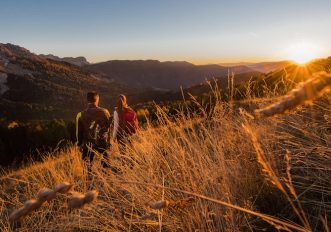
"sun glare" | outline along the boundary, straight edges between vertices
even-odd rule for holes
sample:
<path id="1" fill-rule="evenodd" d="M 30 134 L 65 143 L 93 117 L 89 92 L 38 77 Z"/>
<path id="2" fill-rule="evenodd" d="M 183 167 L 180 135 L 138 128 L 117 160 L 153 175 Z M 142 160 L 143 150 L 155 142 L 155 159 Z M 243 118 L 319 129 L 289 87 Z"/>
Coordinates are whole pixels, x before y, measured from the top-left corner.
<path id="1" fill-rule="evenodd" d="M 319 48 L 315 45 L 310 43 L 306 43 L 302 42 L 294 45 L 289 48 L 287 52 L 287 58 L 295 62 L 296 63 L 303 65 L 316 58 L 320 55 L 319 52 Z"/>

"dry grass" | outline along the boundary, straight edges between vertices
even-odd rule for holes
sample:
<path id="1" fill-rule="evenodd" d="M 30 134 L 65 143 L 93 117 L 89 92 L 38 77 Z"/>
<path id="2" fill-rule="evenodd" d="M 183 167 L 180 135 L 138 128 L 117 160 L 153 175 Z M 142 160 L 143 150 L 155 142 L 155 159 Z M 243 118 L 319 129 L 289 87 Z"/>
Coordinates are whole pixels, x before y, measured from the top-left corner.
<path id="1" fill-rule="evenodd" d="M 311 103 L 315 99 L 323 94 L 327 90 L 328 90 L 331 85 L 331 74 L 323 72 L 316 75 L 305 82 L 300 84 L 300 85 L 285 96 L 281 97 L 277 102 L 255 112 L 259 116 L 272 116 L 276 114 L 282 114 L 285 112 L 293 109 L 304 103 Z"/>
<path id="2" fill-rule="evenodd" d="M 331 211 L 331 190 L 329 182 L 331 176 L 330 119 L 330 97 L 326 97 L 314 105 L 306 108 L 300 113 L 294 113 L 276 118 L 269 118 L 256 120 L 236 111 L 235 107 L 219 102 L 212 115 L 205 113 L 199 115 L 183 113 L 175 119 L 170 119 L 159 109 L 159 125 L 155 127 L 148 125 L 135 137 L 131 147 L 127 148 L 125 154 L 120 154 L 116 144 L 112 149 L 109 164 L 118 170 L 102 168 L 101 156 L 96 157 L 89 175 L 77 148 L 73 146 L 53 156 L 47 156 L 42 163 L 31 165 L 14 172 L 5 173 L 0 180 L 0 227 L 5 231 L 191 231 L 257 231 L 261 230 L 316 231 L 326 230 L 329 226 Z M 21 207 L 23 202 L 34 197 L 38 190 L 46 186 L 51 186 L 64 181 L 75 184 L 72 190 L 85 193 L 93 189 L 99 192 L 98 200 L 78 210 L 68 210 L 66 194 L 60 194 L 54 199 L 41 206 L 37 211 L 14 223 L 10 223 L 8 219 L 10 213 L 15 209 Z M 78 194 L 75 196 L 81 199 L 87 196 Z M 90 197 L 94 199 L 93 193 Z"/>

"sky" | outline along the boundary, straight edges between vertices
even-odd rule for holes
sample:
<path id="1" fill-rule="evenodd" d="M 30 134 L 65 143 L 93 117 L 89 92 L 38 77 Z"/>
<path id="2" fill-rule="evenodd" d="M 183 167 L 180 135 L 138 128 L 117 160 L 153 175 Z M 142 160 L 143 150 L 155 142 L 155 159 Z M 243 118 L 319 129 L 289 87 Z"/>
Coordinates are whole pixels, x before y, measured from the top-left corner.
<path id="1" fill-rule="evenodd" d="M 229 63 L 245 61 L 251 62 L 289 59 L 293 56 L 299 56 L 307 50 L 315 56 L 322 57 L 331 56 L 331 0 L 148 0 L 28 0 L 0 0 L 0 43 L 13 43 L 24 47 L 37 54 L 53 54 L 61 57 L 70 56 L 84 56 L 92 63 L 115 59 L 131 59 L 185 60 L 195 63 Z"/>

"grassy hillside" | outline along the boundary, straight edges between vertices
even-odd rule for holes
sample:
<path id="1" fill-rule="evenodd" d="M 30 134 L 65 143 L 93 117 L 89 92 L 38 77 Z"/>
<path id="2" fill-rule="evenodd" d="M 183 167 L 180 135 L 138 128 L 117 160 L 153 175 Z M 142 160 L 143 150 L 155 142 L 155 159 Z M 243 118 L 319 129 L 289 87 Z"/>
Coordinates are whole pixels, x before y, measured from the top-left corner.
<path id="1" fill-rule="evenodd" d="M 102 157 L 98 156 L 92 165 L 91 172 L 87 173 L 87 163 L 82 162 L 80 150 L 74 145 L 58 148 L 48 154 L 41 154 L 43 161 L 35 160 L 18 169 L 2 170 L 0 180 L 0 228 L 4 231 L 278 231 L 328 231 L 331 212 L 330 204 L 331 198 L 330 180 L 331 174 L 331 131 L 330 110 L 331 96 L 327 93 L 312 104 L 292 111 L 288 114 L 270 118 L 253 117 L 253 110 L 274 103 L 278 97 L 292 89 L 301 81 L 311 77 L 314 72 L 330 71 L 331 58 L 316 61 L 306 66 L 290 65 L 283 70 L 267 74 L 251 73 L 233 76 L 203 85 L 194 86 L 181 92 L 165 92 L 161 94 L 156 90 L 144 93 L 139 99 L 155 99 L 162 104 L 156 106 L 150 102 L 138 106 L 138 117 L 148 116 L 139 133 L 133 137 L 133 143 L 122 154 L 114 142 L 107 160 L 111 168 L 106 169 L 101 166 Z M 21 48 L 14 47 L 15 54 L 5 49 L 6 61 L 0 64 L 0 70 L 7 78 L 5 84 L 9 87 L 0 100 L 0 110 L 11 111 L 22 117 L 29 116 L 29 110 L 43 119 L 42 112 L 50 110 L 49 115 L 55 117 L 57 113 L 66 116 L 64 109 L 69 109 L 68 116 L 81 109 L 78 98 L 69 98 L 87 90 L 91 86 L 103 94 L 116 85 L 71 65 L 38 57 Z M 28 125 L 34 130 L 26 130 L 20 122 L 1 122 L 0 152 L 2 160 L 6 146 L 12 151 L 21 152 L 19 144 L 30 145 L 36 148 L 48 143 L 54 146 L 59 138 L 71 137 L 67 130 L 73 127 L 60 120 Z M 40 189 L 46 187 L 50 188 L 63 181 L 73 183 L 75 188 L 68 194 L 58 194 L 54 200 L 44 203 L 39 209 L 18 221 L 10 222 L 9 215 L 26 201 L 35 198 Z M 296 90 L 283 99 L 296 105 L 317 96 L 321 86 L 331 83 L 329 75 L 300 88 Z M 99 192 L 98 200 L 81 209 L 69 210 L 67 204 L 68 196 L 94 189 Z M 278 113 L 284 111 L 284 104 L 275 104 Z M 153 209 L 159 200 L 165 207 Z M 123 90 L 120 84 L 112 94 Z M 128 97 L 135 100 L 136 92 Z M 268 111 L 265 115 L 270 115 L 270 107 Z"/>
<path id="2" fill-rule="evenodd" d="M 119 171 L 101 168 L 100 157 L 93 163 L 92 170 L 89 175 L 76 146 L 69 147 L 65 150 L 46 155 L 43 162 L 29 165 L 18 170 L 4 172 L 0 180 L 0 224 L 4 231 L 157 231 L 275 231 L 279 230 L 300 231 L 323 231 L 328 229 L 331 213 L 329 203 L 331 199 L 331 190 L 329 185 L 331 160 L 331 131 L 330 110 L 331 96 L 326 95 L 313 105 L 302 108 L 296 112 L 274 118 L 254 119 L 235 105 L 218 101 L 212 112 L 205 112 L 202 106 L 199 114 L 183 112 L 175 120 L 168 117 L 166 113 L 159 107 L 157 125 L 148 124 L 134 138 L 132 145 L 121 155 L 115 143 L 107 162 Z M 8 213 L 21 206 L 24 201 L 35 197 L 40 188 L 53 186 L 61 181 L 68 181 L 74 184 L 74 191 L 83 192 L 93 189 L 99 190 L 98 200 L 82 209 L 70 211 L 66 207 L 67 195 L 61 194 L 54 200 L 45 204 L 36 212 L 14 223 L 8 221 Z M 163 200 L 168 202 L 167 207 L 160 209 L 151 209 L 152 202 Z M 270 103 L 262 99 L 249 101 L 252 107 L 260 107 Z"/>
<path id="3" fill-rule="evenodd" d="M 0 73 L 2 81 L 0 88 L 5 85 L 7 91 L 1 92 L 0 105 L 0 118 L 5 118 L 9 120 L 50 120 L 56 118 L 71 120 L 75 117 L 76 113 L 84 108 L 86 104 L 85 100 L 86 92 L 93 90 L 99 92 L 101 96 L 101 105 L 105 107 L 114 106 L 116 97 L 121 93 L 140 93 L 137 89 L 128 87 L 125 85 L 103 79 L 98 75 L 82 69 L 82 68 L 65 62 L 52 60 L 32 53 L 26 49 L 12 44 L 0 44 Z"/>

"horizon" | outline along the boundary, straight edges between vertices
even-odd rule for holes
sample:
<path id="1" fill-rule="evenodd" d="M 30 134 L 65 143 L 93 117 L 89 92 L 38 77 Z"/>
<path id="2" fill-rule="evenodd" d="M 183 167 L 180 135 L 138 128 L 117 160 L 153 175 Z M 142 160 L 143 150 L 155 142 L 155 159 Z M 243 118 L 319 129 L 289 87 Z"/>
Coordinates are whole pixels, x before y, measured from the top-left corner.
<path id="1" fill-rule="evenodd" d="M 86 58 L 87 57 L 83 55 L 75 56 L 59 56 L 56 54 L 45 54 L 39 53 L 41 54 L 35 53 L 36 52 L 30 50 L 29 48 L 23 47 L 28 50 L 32 53 L 38 55 L 49 55 L 56 56 L 60 58 L 77 58 L 82 57 L 86 59 L 90 64 L 94 64 L 106 62 L 111 61 L 149 61 L 170 62 L 187 62 L 196 65 L 213 65 L 228 66 L 226 65 L 232 66 L 241 65 L 245 66 L 246 65 L 250 65 L 262 63 L 267 63 L 288 62 L 292 62 L 296 63 L 294 61 L 289 59 L 277 60 L 271 60 L 251 61 L 247 61 L 243 60 L 236 62 L 221 62 L 217 61 L 213 62 L 196 62 L 188 60 L 163 60 L 155 58 L 151 59 L 121 59 L 102 60 L 97 62 L 92 62 Z M 311 60 L 312 61 L 320 59 L 326 59 L 331 56 L 326 56 L 324 57 L 317 57 Z M 21 46 L 17 44 L 7 43 L 8 44 L 12 44 L 12 45 L 21 47 L 23 46 Z M 0 41 L 0 44 L 7 44 L 5 43 L 1 43 Z"/>
<path id="2" fill-rule="evenodd" d="M 5 23 L 0 26 L 0 30 L 7 33 L 0 35 L 0 42 L 19 45 L 37 54 L 50 54 L 61 57 L 73 57 L 84 56 L 91 64 L 111 60 L 149 60 L 172 61 L 185 61 L 195 64 L 252 63 L 294 60 L 306 55 L 304 61 L 314 58 L 323 58 L 331 55 L 331 46 L 328 40 L 331 35 L 325 28 L 331 28 L 331 17 L 328 13 L 331 3 L 325 0 L 313 1 L 288 1 L 268 2 L 257 0 L 247 2 L 240 0 L 231 2 L 217 1 L 200 2 L 196 1 L 188 1 L 178 2 L 174 1 L 160 2 L 141 1 L 137 2 L 100 0 L 94 3 L 84 0 L 46 2 L 36 0 L 31 3 L 27 1 L 18 3 L 6 1 L 0 10 L 0 19 Z M 305 48 L 309 54 L 305 54 Z"/>

